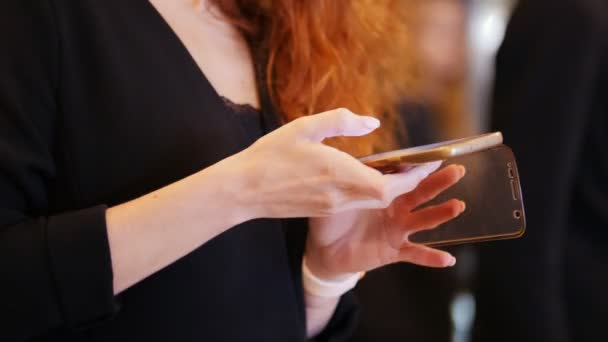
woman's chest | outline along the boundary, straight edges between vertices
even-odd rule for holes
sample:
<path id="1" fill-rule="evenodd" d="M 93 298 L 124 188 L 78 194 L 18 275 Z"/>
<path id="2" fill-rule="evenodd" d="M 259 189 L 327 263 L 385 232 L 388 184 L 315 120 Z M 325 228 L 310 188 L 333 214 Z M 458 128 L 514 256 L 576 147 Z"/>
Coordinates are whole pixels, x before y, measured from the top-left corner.
<path id="1" fill-rule="evenodd" d="M 58 108 L 56 156 L 58 168 L 57 190 L 70 189 L 71 205 L 85 206 L 97 203 L 115 204 L 131 199 L 194 173 L 245 148 L 251 142 L 243 137 L 241 124 L 230 113 L 212 85 L 201 72 L 198 65 L 171 29 L 151 6 L 137 6 L 119 1 L 98 2 L 84 1 L 58 8 L 59 32 L 62 47 L 59 60 L 60 80 L 58 87 Z"/>

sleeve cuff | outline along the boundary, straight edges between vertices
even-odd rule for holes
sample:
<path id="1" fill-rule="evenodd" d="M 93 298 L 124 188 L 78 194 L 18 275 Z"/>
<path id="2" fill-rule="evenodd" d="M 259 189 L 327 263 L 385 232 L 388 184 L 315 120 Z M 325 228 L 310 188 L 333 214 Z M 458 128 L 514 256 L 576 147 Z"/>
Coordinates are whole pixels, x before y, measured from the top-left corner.
<path id="1" fill-rule="evenodd" d="M 47 226 L 47 238 L 51 267 L 61 310 L 66 325 L 73 328 L 93 325 L 97 322 L 110 318 L 116 314 L 118 307 L 113 291 L 113 277 L 111 257 L 108 239 L 105 214 L 107 206 L 97 206 L 91 208 L 50 217 Z"/>

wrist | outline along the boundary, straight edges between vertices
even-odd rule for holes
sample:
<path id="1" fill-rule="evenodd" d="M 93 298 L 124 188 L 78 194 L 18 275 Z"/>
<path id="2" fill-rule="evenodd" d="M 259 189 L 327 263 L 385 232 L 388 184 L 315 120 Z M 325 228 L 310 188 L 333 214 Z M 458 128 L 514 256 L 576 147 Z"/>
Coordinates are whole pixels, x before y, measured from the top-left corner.
<path id="1" fill-rule="evenodd" d="M 308 269 L 314 275 L 319 278 L 327 281 L 338 282 L 350 277 L 354 272 L 341 272 L 332 270 L 328 268 L 319 253 L 312 252 L 308 252 L 308 248 L 303 258 L 303 264 L 305 260 Z"/>
<path id="2" fill-rule="evenodd" d="M 316 240 L 313 234 L 313 229 L 311 229 L 308 234 L 306 243 L 304 259 L 306 259 L 306 263 L 308 268 L 313 274 L 322 279 L 330 281 L 339 281 L 347 278 L 357 272 L 349 271 L 340 270 L 340 264 L 339 260 L 330 249 L 331 247 L 324 246 Z"/>
<path id="3" fill-rule="evenodd" d="M 256 210 L 255 203 L 249 195 L 248 184 L 250 183 L 248 174 L 243 166 L 238 164 L 236 158 L 237 154 L 221 161 L 205 169 L 198 174 L 199 181 L 197 185 L 200 188 L 210 188 L 214 191 L 206 191 L 203 193 L 199 203 L 209 203 L 209 201 L 217 203 L 219 208 L 223 208 L 232 227 L 250 220 L 261 217 Z M 207 194 L 212 194 L 214 198 L 206 198 Z"/>
<path id="4" fill-rule="evenodd" d="M 237 225 L 249 220 L 249 212 L 236 200 L 238 194 L 233 185 L 233 177 L 229 172 L 225 172 L 217 163 L 198 172 L 146 195 L 134 201 L 138 207 L 145 207 L 145 213 L 155 213 L 152 218 L 168 216 L 167 220 L 176 221 L 172 224 L 180 228 L 180 234 L 184 234 L 195 240 L 201 239 L 205 241 L 210 237 L 216 236 Z"/>
<path id="5" fill-rule="evenodd" d="M 236 216 L 240 223 L 255 219 L 262 218 L 277 217 L 268 208 L 268 200 L 264 195 L 267 188 L 265 181 L 265 175 L 259 170 L 260 166 L 256 160 L 260 160 L 255 155 L 251 156 L 251 151 L 247 149 L 229 157 L 214 165 L 213 171 L 216 175 L 216 182 L 225 196 L 230 199 L 230 205 L 234 207 L 236 211 Z M 264 169 L 263 164 L 261 168 Z"/>

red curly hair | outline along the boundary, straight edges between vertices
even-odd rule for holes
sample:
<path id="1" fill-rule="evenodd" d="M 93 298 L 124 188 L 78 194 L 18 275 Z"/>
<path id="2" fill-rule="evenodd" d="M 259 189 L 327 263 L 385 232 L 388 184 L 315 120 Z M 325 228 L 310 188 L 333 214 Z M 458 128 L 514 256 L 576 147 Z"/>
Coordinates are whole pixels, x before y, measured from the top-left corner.
<path id="1" fill-rule="evenodd" d="M 361 138 L 333 138 L 327 143 L 355 155 L 363 155 L 395 147 L 394 133 L 400 123 L 395 108 L 398 102 L 403 99 L 410 75 L 409 35 L 407 29 L 407 11 L 400 0 L 214 0 L 220 9 L 246 36 L 251 43 L 254 53 L 264 51 L 268 57 L 266 63 L 267 86 L 272 100 L 281 113 L 285 122 L 304 116 L 339 107 L 346 107 L 356 113 L 377 116 L 382 122 L 382 128 L 369 136 Z"/>

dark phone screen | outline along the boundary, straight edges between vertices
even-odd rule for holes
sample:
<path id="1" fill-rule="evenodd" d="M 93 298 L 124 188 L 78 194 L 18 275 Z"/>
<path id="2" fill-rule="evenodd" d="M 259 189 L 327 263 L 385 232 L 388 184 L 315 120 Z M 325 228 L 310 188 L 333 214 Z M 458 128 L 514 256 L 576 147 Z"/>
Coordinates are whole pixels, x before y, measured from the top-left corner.
<path id="1" fill-rule="evenodd" d="M 446 161 L 443 165 L 460 164 L 466 167 L 467 172 L 461 181 L 424 206 L 437 204 L 450 199 L 455 198 L 465 201 L 467 208 L 459 217 L 434 229 L 417 233 L 410 236 L 410 241 L 435 246 L 514 237 L 520 236 L 525 231 L 525 216 L 521 191 L 515 158 L 510 148 L 504 145 L 500 145 L 490 149 L 452 158 Z"/>

